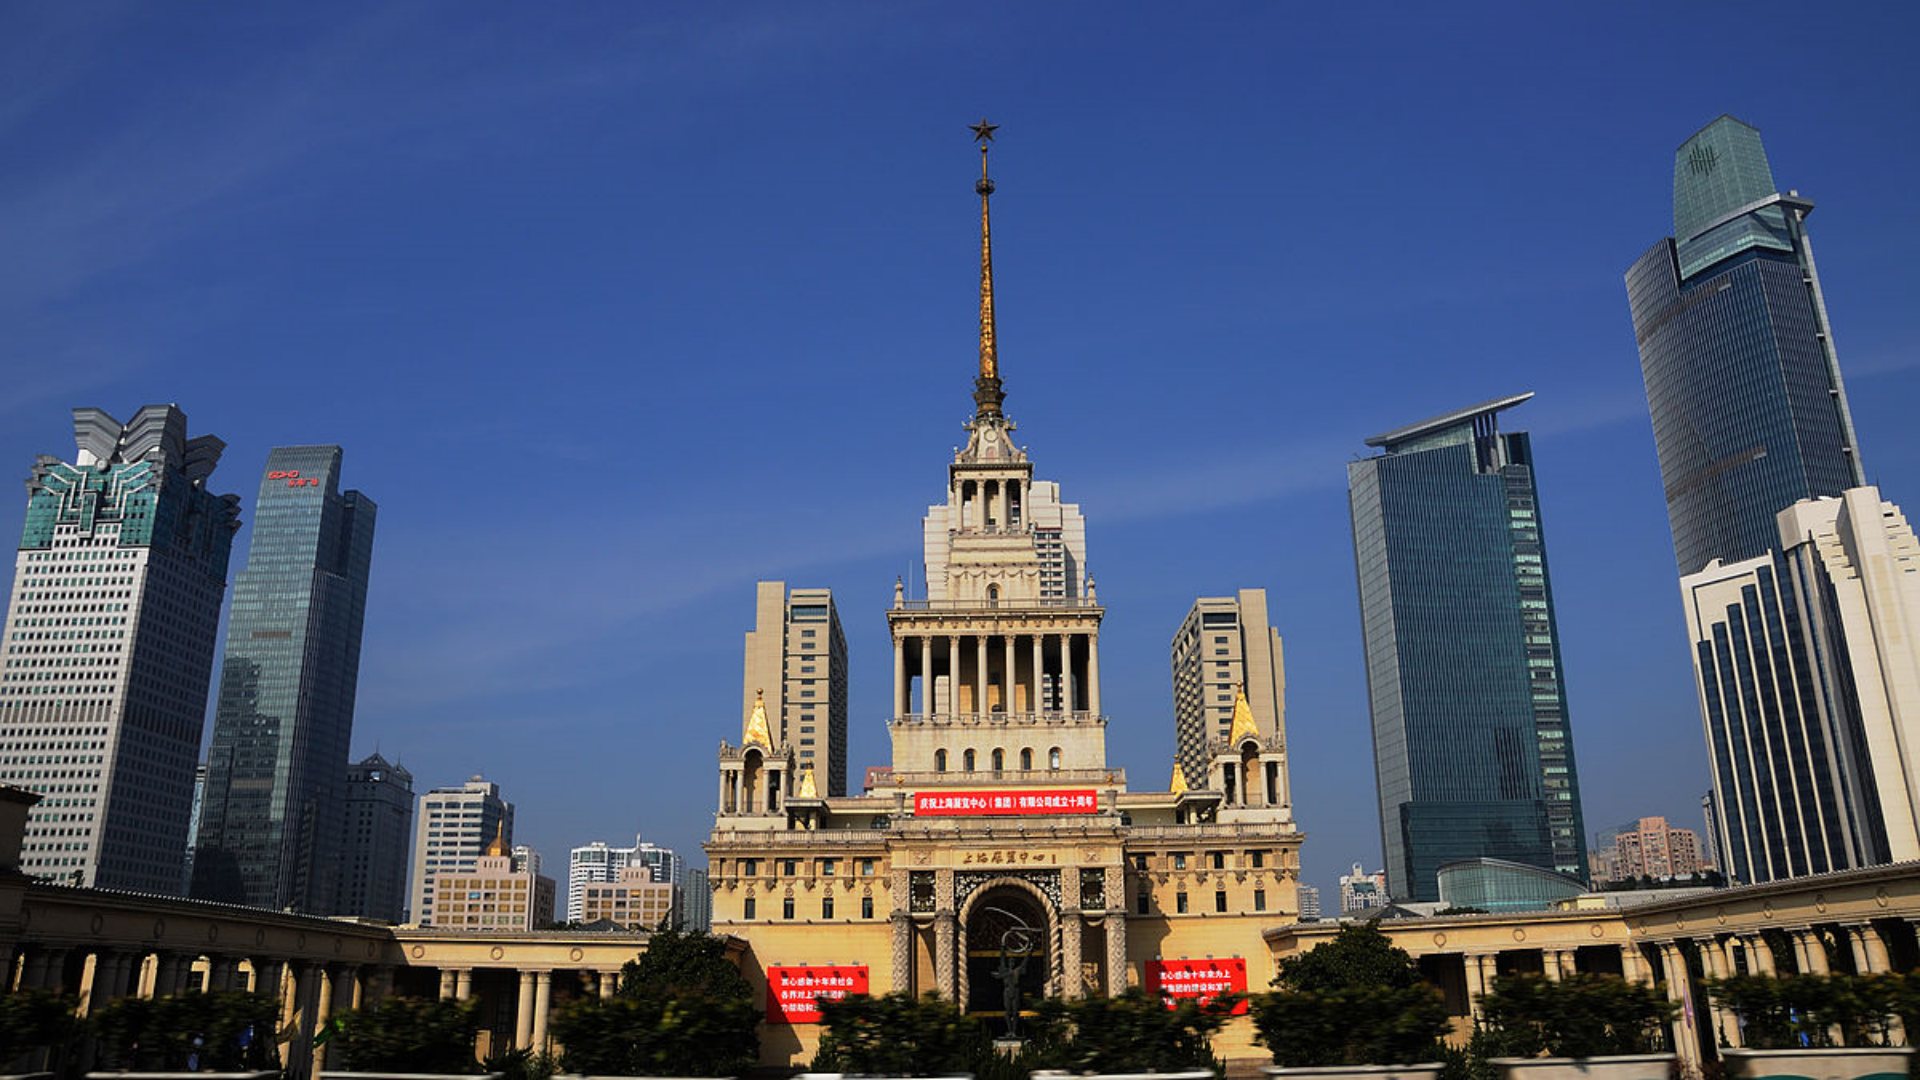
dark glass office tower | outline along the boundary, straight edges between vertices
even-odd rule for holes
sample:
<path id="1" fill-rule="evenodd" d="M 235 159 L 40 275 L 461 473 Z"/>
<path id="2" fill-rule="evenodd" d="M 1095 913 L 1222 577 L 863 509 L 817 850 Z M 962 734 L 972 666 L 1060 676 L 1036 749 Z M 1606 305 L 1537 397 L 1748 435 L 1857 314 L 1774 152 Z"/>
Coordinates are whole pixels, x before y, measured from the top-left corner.
<path id="1" fill-rule="evenodd" d="M 1839 493 L 1865 483 L 1804 220 L 1813 205 L 1793 192 L 1779 194 L 1757 129 L 1724 115 L 1687 139 L 1676 152 L 1673 187 L 1675 236 L 1658 241 L 1627 271 L 1626 282 L 1668 506 L 1679 574 L 1691 574 L 1716 559 L 1732 563 L 1778 547 L 1777 513 L 1798 500 Z"/>
<path id="2" fill-rule="evenodd" d="M 1586 851 L 1559 649 L 1528 436 L 1497 431 L 1496 415 L 1531 398 L 1529 392 L 1451 413 L 1366 440 L 1384 453 L 1349 464 L 1350 495 L 1386 867 L 1391 895 L 1400 900 L 1438 901 L 1437 869 L 1445 862 L 1480 857 L 1507 859 L 1586 879 Z"/>
<path id="3" fill-rule="evenodd" d="M 1778 515 L 1799 500 L 1838 495 L 1865 482 L 1819 281 L 1804 225 L 1813 204 L 1794 192 L 1777 192 L 1759 132 L 1731 116 L 1721 116 L 1680 144 L 1673 163 L 1674 235 L 1655 244 L 1627 271 L 1626 284 L 1663 479 L 1714 779 L 1715 843 L 1733 879 L 1750 883 L 1859 865 L 1871 847 L 1850 807 L 1849 776 L 1838 765 L 1849 737 L 1853 709 L 1843 697 L 1826 692 L 1808 651 L 1807 604 L 1789 587 Z"/>
<path id="4" fill-rule="evenodd" d="M 277 447 L 270 455 L 257 502 L 247 565 L 235 582 L 193 879 L 194 897 L 271 908 L 330 913 L 338 895 L 346 777 L 376 506 L 360 492 L 337 490 L 342 450 L 336 446 Z"/>

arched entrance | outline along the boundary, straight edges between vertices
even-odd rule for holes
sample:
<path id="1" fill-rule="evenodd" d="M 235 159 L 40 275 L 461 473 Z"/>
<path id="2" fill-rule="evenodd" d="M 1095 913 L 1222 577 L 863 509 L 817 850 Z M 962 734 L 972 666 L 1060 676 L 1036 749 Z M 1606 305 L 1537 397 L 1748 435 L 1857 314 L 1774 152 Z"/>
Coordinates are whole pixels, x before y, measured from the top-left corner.
<path id="1" fill-rule="evenodd" d="M 1028 1010 L 1047 995 L 1052 964 L 1051 920 L 1042 901 L 1032 890 L 1009 882 L 990 886 L 971 899 L 965 927 L 967 1012 L 988 1017 L 1006 1017 L 1008 1006 L 1007 979 L 1010 975 L 1017 989 L 1017 1009 Z"/>

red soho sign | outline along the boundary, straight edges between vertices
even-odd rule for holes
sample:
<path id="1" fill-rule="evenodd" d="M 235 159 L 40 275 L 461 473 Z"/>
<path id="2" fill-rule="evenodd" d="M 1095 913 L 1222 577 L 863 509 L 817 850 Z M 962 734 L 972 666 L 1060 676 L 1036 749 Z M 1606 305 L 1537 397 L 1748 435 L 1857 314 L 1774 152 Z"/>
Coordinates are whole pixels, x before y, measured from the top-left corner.
<path id="1" fill-rule="evenodd" d="M 914 793 L 914 812 L 915 816 L 994 816 L 1090 814 L 1098 811 L 1097 791 L 1093 789 L 1056 789 L 958 792 L 928 791 Z"/>
<path id="2" fill-rule="evenodd" d="M 822 1021 L 818 999 L 840 1000 L 852 995 L 866 995 L 869 991 L 868 967 L 863 965 L 824 965 L 820 966 L 771 966 L 767 968 L 767 998 L 766 1021 L 771 1024 L 814 1024 Z"/>
<path id="3" fill-rule="evenodd" d="M 316 478 L 302 478 L 298 470 L 274 470 L 267 473 L 267 480 L 285 480 L 288 487 L 315 487 L 320 486 L 320 480 Z"/>
<path id="4" fill-rule="evenodd" d="M 1246 962 L 1243 958 L 1232 957 L 1219 959 L 1146 961 L 1143 969 L 1146 993 L 1160 995 L 1171 1009 L 1177 1000 L 1194 999 L 1204 1002 L 1222 993 L 1244 993 L 1247 988 Z M 1243 999 L 1234 1006 L 1233 1015 L 1245 1015 L 1248 1011 L 1248 1003 Z"/>

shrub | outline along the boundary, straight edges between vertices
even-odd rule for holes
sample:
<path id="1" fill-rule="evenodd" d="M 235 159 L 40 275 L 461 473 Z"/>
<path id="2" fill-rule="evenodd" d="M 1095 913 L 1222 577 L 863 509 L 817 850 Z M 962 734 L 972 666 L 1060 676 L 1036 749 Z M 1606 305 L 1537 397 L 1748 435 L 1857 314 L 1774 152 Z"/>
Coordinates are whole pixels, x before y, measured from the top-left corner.
<path id="1" fill-rule="evenodd" d="M 984 1026 L 949 1003 L 930 995 L 917 999 L 902 991 L 878 997 L 861 996 L 820 1003 L 824 1030 L 811 1071 L 906 1076 L 966 1072 L 995 1055 L 991 1038 Z"/>
<path id="2" fill-rule="evenodd" d="M 354 1010 L 339 1017 L 331 1043 L 340 1055 L 338 1067 L 346 1070 L 441 1073 L 471 1073 L 479 1071 L 474 1049 L 478 1022 L 475 1002 L 392 997 L 369 1009 Z"/>
<path id="3" fill-rule="evenodd" d="M 551 1025 L 554 1037 L 564 1048 L 562 1068 L 571 1073 L 652 1076 L 733 1076 L 753 1067 L 758 1062 L 757 1014 L 750 997 L 719 998 L 691 991 L 662 992 L 606 1000 L 584 999 L 569 1004 L 556 1014 Z"/>
<path id="4" fill-rule="evenodd" d="M 1530 974 L 1496 978 L 1492 992 L 1480 999 L 1485 1025 L 1499 1034 L 1508 1055 L 1575 1058 L 1648 1053 L 1665 1048 L 1665 1025 L 1678 1010 L 1656 987 L 1629 983 L 1615 976 L 1574 974 L 1557 981 Z"/>
<path id="5" fill-rule="evenodd" d="M 1183 999 L 1170 1008 L 1163 1000 L 1132 987 L 1116 997 L 1092 996 L 1069 1002 L 1052 1000 L 1042 1003 L 1028 1030 L 1028 1057 L 1035 1068 L 1063 1069 L 1076 1073 L 1157 1072 L 1206 1069 L 1222 1074 L 1223 1066 L 1211 1052 L 1211 1040 L 1241 999 L 1240 995 L 1222 995 L 1205 1003 Z"/>
<path id="6" fill-rule="evenodd" d="M 1878 1045 L 1887 1044 L 1889 1020 L 1913 1012 L 1912 980 L 1896 975 L 1801 975 L 1778 977 L 1748 975 L 1708 981 L 1708 991 L 1715 1002 L 1739 1014 L 1745 1045 L 1758 1049 Z"/>
<path id="7" fill-rule="evenodd" d="M 51 991 L 41 990 L 23 990 L 0 995 L 0 1069 L 20 1054 L 43 1048 L 57 1048 L 65 1045 L 76 1025 L 73 1000 Z"/>
<path id="8" fill-rule="evenodd" d="M 635 998 L 663 993 L 668 995 L 691 994 L 717 999 L 740 998 L 751 1002 L 753 990 L 736 963 L 727 956 L 727 939 L 699 931 L 685 931 L 662 926 L 651 933 L 645 953 L 623 966 L 618 992 L 621 997 Z"/>
<path id="9" fill-rule="evenodd" d="M 102 1067 L 110 1069 L 164 1071 L 227 1071 L 273 1069 L 280 1067 L 275 1036 L 279 1005 L 271 995 L 230 991 L 210 993 L 193 993 L 150 999 L 127 997 L 110 1002 L 91 1017 L 88 1024 L 98 1042 Z"/>
<path id="10" fill-rule="evenodd" d="M 1392 945 L 1375 920 L 1362 924 L 1345 925 L 1335 938 L 1311 950 L 1286 958 L 1279 963 L 1273 985 L 1287 990 L 1313 992 L 1350 989 L 1369 986 L 1404 988 L 1419 985 L 1421 981 L 1417 968 L 1409 953 Z"/>

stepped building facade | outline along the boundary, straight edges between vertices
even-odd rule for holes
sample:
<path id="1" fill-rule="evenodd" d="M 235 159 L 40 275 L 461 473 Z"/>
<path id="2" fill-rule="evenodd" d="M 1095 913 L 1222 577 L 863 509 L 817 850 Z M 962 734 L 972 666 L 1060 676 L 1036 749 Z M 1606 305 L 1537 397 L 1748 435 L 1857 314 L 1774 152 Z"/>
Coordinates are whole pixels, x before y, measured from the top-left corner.
<path id="1" fill-rule="evenodd" d="M 1266 985 L 1273 972 L 1260 932 L 1297 918 L 1298 832 L 1292 818 L 1284 731 L 1259 721 L 1241 693 L 1226 735 L 1211 737 L 1201 777 L 1176 769 L 1168 790 L 1136 791 L 1107 759 L 1099 638 L 1105 614 L 1085 567 L 1086 533 L 1078 507 L 1061 502 L 1058 484 L 1040 480 L 1006 413 L 995 335 L 987 179 L 983 127 L 979 364 L 966 442 L 948 464 L 945 498 L 925 516 L 926 599 L 909 600 L 902 582 L 886 615 L 892 638 L 892 698 L 886 713 L 893 759 L 860 796 L 836 796 L 780 730 L 762 695 L 748 705 L 739 741 L 720 745 L 717 823 L 708 843 L 713 930 L 747 942 L 749 972 L 768 1003 L 762 1050 L 767 1064 L 805 1063 L 818 1041 L 816 997 L 849 993 L 934 993 L 991 1019 L 1034 1006 L 1043 996 L 1117 992 L 1135 984 L 1176 997 Z M 1226 1052 L 1251 1046 L 1252 1027 L 1240 1016 L 1222 1036 Z"/>

